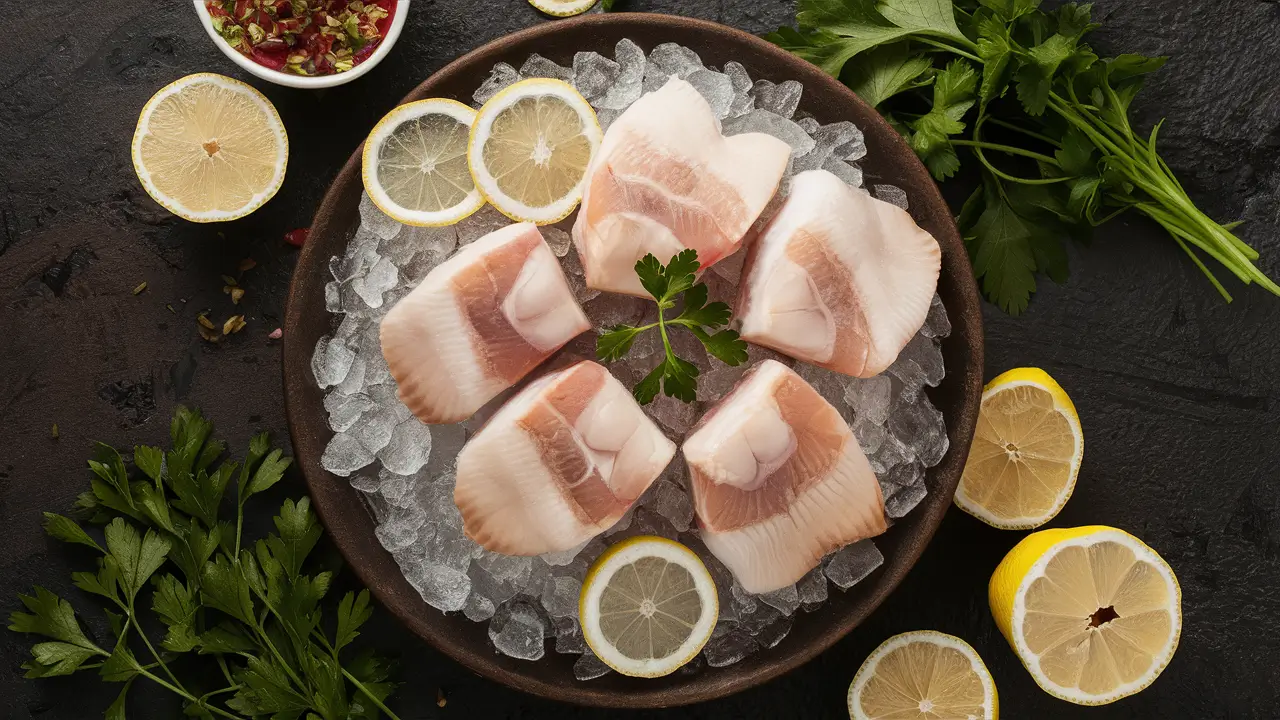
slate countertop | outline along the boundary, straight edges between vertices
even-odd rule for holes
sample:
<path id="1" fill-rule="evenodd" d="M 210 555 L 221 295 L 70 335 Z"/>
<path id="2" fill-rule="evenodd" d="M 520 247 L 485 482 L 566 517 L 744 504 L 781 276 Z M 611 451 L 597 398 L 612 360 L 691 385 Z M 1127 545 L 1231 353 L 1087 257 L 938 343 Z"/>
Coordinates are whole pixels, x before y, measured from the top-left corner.
<path id="1" fill-rule="evenodd" d="M 43 537 L 39 511 L 67 509 L 86 485 L 85 460 L 93 439 L 123 447 L 164 442 L 173 405 L 200 405 L 234 450 L 265 428 L 287 443 L 277 343 L 266 336 L 279 325 L 296 252 L 280 240 L 286 230 L 307 225 L 327 185 L 370 127 L 412 87 L 456 56 L 484 42 L 544 19 L 522 0 L 418 0 L 396 49 L 370 76 L 322 93 L 285 89 L 247 77 L 213 47 L 185 0 L 4 1 L 0 17 L 10 39 L 0 51 L 0 474 L 0 609 L 38 582 L 64 594 L 84 558 Z M 1123 216 L 1101 230 L 1089 248 L 1072 248 L 1072 279 L 1062 287 L 1045 281 L 1027 313 L 1016 319 L 986 307 L 987 376 L 1024 364 L 1045 367 L 1072 394 L 1087 433 L 1087 451 L 1075 495 L 1053 526 L 1105 523 L 1132 531 L 1159 551 L 1181 578 L 1184 606 L 1182 646 L 1160 680 L 1142 694 L 1100 709 L 1070 706 L 1039 691 L 999 635 L 986 607 L 989 572 L 1022 534 L 993 530 L 954 509 L 904 584 L 868 622 L 811 664 L 775 682 L 716 703 L 651 713 L 602 712 L 538 700 L 479 678 L 402 632 L 383 612 L 365 637 L 400 658 L 402 687 L 392 704 L 403 718 L 841 718 L 851 675 L 874 647 L 893 633 L 925 628 L 954 633 L 974 644 L 994 674 L 1005 718 L 1271 718 L 1280 716 L 1280 314 L 1280 298 L 1229 284 L 1238 301 L 1226 306 L 1177 248 L 1150 223 Z M 1280 5 L 1263 0 L 1099 0 L 1094 13 L 1105 24 L 1092 43 L 1103 53 L 1132 52 L 1173 57 L 1140 97 L 1135 114 L 1142 128 L 1167 115 L 1162 151 L 1200 206 L 1219 220 L 1246 219 L 1239 233 L 1261 252 L 1263 271 L 1280 278 Z M 292 157 L 283 189 L 264 209 L 235 223 L 202 227 L 171 217 L 146 196 L 134 177 L 128 150 L 138 110 L 158 87 L 196 70 L 246 78 L 272 98 L 290 132 Z M 0 632 L 0 717 L 67 720 L 100 716 L 117 689 L 90 676 L 38 681 L 20 679 L 29 640 Z M 758 33 L 792 21 L 794 5 L 774 0 L 632 0 L 629 9 L 696 15 Z M 196 333 L 196 313 L 231 314 L 220 277 L 247 256 L 259 264 L 245 275 L 247 328 L 223 345 L 209 346 Z M 167 697 L 134 689 L 130 718 L 173 717 Z M 447 707 L 436 707 L 437 688 L 447 694 Z"/>

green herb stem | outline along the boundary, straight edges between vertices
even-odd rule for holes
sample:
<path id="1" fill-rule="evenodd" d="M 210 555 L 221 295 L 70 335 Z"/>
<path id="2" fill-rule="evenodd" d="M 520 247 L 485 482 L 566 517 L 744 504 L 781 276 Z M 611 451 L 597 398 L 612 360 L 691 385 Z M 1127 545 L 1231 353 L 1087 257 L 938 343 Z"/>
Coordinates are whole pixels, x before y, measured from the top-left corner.
<path id="1" fill-rule="evenodd" d="M 246 719 L 221 709 L 215 705 L 204 703 L 198 698 L 186 691 L 145 670 L 140 670 L 139 674 L 144 677 L 176 694 L 181 696 L 190 702 L 213 713 L 232 720 L 246 720 Z"/>
<path id="2" fill-rule="evenodd" d="M 357 679 L 348 671 L 344 668 L 341 668 L 343 676 L 350 682 L 376 706 L 380 710 L 393 720 L 400 720 L 400 718 L 393 712 L 380 700 L 367 689 L 362 682 Z"/>
<path id="3" fill-rule="evenodd" d="M 173 683 L 186 692 L 185 688 L 165 662 L 161 658 L 137 620 L 132 602 L 131 602 L 127 610 L 128 621 L 136 628 L 137 634 L 142 640 L 145 646 L 167 676 L 171 679 Z"/>

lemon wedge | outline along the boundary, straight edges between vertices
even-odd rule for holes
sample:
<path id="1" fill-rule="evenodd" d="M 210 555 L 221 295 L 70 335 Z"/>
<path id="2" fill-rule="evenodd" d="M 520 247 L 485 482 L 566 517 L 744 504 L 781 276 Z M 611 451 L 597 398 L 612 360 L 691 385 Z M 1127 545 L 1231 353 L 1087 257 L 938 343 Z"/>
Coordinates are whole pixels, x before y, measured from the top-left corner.
<path id="1" fill-rule="evenodd" d="M 699 558 L 689 548 L 663 537 L 638 536 L 614 545 L 598 558 L 587 573 L 580 596 L 579 616 L 586 643 L 599 659 L 621 674 L 638 677 L 657 677 L 669 674 L 692 660 L 709 640 L 718 618 L 718 598 L 713 579 Z"/>
<path id="2" fill-rule="evenodd" d="M 146 192 L 170 212 L 193 222 L 215 222 L 235 219 L 249 214 L 271 199 L 282 184 L 288 160 L 288 140 L 282 121 L 271 102 L 253 87 L 232 78 L 210 73 L 198 73 L 181 78 L 158 91 L 142 108 L 132 143 L 131 153 L 135 170 Z"/>
<path id="3" fill-rule="evenodd" d="M 1104 705 L 1149 687 L 1169 662 L 1178 644 L 1182 622 L 1180 588 L 1171 567 L 1153 550 L 1127 532 L 1103 526 L 1034 532 L 1017 544 L 999 564 L 989 583 L 989 603 L 998 627 L 1041 688 L 1061 699 L 1084 705 Z"/>
<path id="4" fill-rule="evenodd" d="M 470 129 L 476 117 L 476 111 L 456 100 L 437 98 L 399 105 L 378 122 L 366 141 L 362 158 L 362 173 L 365 189 L 373 203 L 387 215 L 404 224 L 419 226 L 442 226 L 456 223 L 477 211 L 484 203 L 484 198 L 474 185 L 467 163 L 466 155 Z"/>
<path id="5" fill-rule="evenodd" d="M 973 720 L 996 720 L 998 716 L 998 697 L 994 682 L 982 659 L 968 643 L 952 635 L 931 631 L 917 631 L 897 635 L 884 642 L 866 659 L 855 676 L 848 693 L 849 716 L 854 720 L 962 719 Z"/>
<path id="6" fill-rule="evenodd" d="M 598 0 L 529 0 L 531 5 L 542 12 L 557 17 L 569 17 L 584 13 L 596 4 Z"/>
<path id="7" fill-rule="evenodd" d="M 554 79 L 532 78 L 511 85 L 483 105 L 471 130 L 468 152 L 468 162 L 475 185 L 495 208 L 516 221 L 549 224 L 566 218 L 580 202 L 587 168 L 601 141 L 602 133 L 594 111 L 583 97 L 568 83 Z"/>
<path id="8" fill-rule="evenodd" d="M 968 459 L 954 501 L 962 510 L 995 527 L 1005 529 L 1027 529 L 1041 526 L 1057 515 L 1073 492 L 1083 455 L 1084 440 L 1080 421 L 1074 406 L 1064 390 L 1045 371 L 1035 368 L 1020 368 L 1001 374 L 984 388 L 978 422 Z"/>

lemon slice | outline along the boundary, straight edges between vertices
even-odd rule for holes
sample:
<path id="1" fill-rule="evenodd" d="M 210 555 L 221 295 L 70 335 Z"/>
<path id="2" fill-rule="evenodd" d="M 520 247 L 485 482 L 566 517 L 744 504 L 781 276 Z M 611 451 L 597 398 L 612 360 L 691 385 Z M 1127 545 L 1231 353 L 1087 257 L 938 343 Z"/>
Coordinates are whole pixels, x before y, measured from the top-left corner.
<path id="1" fill-rule="evenodd" d="M 1084 442 L 1080 421 L 1073 404 L 1063 389 L 1045 371 L 1035 368 L 1019 368 L 997 376 L 984 390 L 977 427 L 965 468 L 954 499 L 958 507 L 990 525 L 1004 529 L 1027 529 L 1041 526 L 1058 514 L 1073 492 L 1082 459 Z"/>
<path id="2" fill-rule="evenodd" d="M 569 17 L 584 13 L 596 4 L 598 0 L 528 0 L 535 8 L 547 14 L 558 17 Z"/>
<path id="3" fill-rule="evenodd" d="M 513 84 L 484 104 L 471 130 L 468 161 L 475 184 L 494 207 L 516 221 L 546 224 L 557 222 L 570 214 L 581 199 L 584 178 L 592 156 L 599 146 L 602 134 L 594 111 L 583 97 L 568 83 L 554 79 L 534 78 Z"/>
<path id="4" fill-rule="evenodd" d="M 1168 663 L 1177 647 L 1181 628 L 1181 592 L 1170 566 L 1152 549 L 1128 533 L 1101 525 L 1076 528 L 1046 530 L 1029 535 L 1014 547 L 996 569 L 989 583 L 989 605 L 999 628 L 1040 687 L 1063 700 L 1094 706 L 1109 703 L 1140 691 L 1152 683 Z"/>
<path id="5" fill-rule="evenodd" d="M 143 106 L 130 149 L 135 170 L 146 192 L 169 211 L 195 223 L 233 220 L 251 213 L 273 197 L 283 182 L 288 156 L 288 140 L 282 121 L 271 102 L 253 87 L 231 78 L 211 73 L 198 73 L 181 78 L 161 89 Z"/>
<path id="6" fill-rule="evenodd" d="M 398 106 L 379 121 L 366 140 L 362 160 L 364 186 L 374 204 L 387 215 L 404 224 L 419 226 L 439 226 L 453 224 L 476 212 L 484 203 L 484 198 L 474 186 L 467 163 L 466 154 L 470 130 L 477 111 L 455 100 L 434 98 Z"/>
<path id="7" fill-rule="evenodd" d="M 580 596 L 579 615 L 586 643 L 603 662 L 621 674 L 638 677 L 657 677 L 669 674 L 693 659 L 710 638 L 718 617 L 718 599 L 713 579 L 699 558 L 685 546 L 662 537 L 638 536 L 613 546 L 598 558 L 587 573 Z"/>
<path id="8" fill-rule="evenodd" d="M 967 720 L 996 720 L 998 716 L 998 697 L 993 679 L 982 660 L 969 644 L 954 636 L 932 631 L 915 631 L 894 636 L 879 646 L 860 667 L 851 684 L 848 695 L 849 716 L 854 720 L 962 719 Z"/>

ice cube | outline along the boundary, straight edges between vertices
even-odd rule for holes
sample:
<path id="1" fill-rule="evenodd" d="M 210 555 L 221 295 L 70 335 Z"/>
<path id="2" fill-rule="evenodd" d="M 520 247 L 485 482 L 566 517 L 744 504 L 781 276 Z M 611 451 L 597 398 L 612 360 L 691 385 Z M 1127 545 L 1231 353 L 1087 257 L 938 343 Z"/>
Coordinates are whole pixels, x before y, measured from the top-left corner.
<path id="1" fill-rule="evenodd" d="M 823 572 L 823 568 L 820 564 L 804 576 L 796 584 L 799 600 L 805 606 L 809 606 L 824 602 L 828 596 L 827 580 Z"/>
<path id="2" fill-rule="evenodd" d="M 593 327 L 598 331 L 613 327 L 620 324 L 637 325 L 644 317 L 646 312 L 653 307 L 652 303 L 635 297 L 612 294 L 604 294 L 585 304 L 583 309 Z"/>
<path id="3" fill-rule="evenodd" d="M 377 454 L 384 467 L 392 472 L 404 475 L 411 475 L 421 469 L 427 462 L 430 456 L 432 438 L 430 428 L 415 418 L 409 418 L 396 425 L 386 446 Z"/>
<path id="4" fill-rule="evenodd" d="M 348 395 L 353 395 L 359 393 L 365 387 L 366 362 L 364 358 L 358 355 L 354 359 L 350 368 L 345 378 L 339 384 L 335 386 L 333 394 Z"/>
<path id="5" fill-rule="evenodd" d="M 405 230 L 397 240 L 413 251 L 404 262 L 399 262 L 393 254 L 392 259 L 400 269 L 401 281 L 407 284 L 416 284 L 428 273 L 451 255 L 457 245 L 458 239 L 456 225 L 439 227 L 412 227 Z"/>
<path id="6" fill-rule="evenodd" d="M 474 622 L 480 622 L 493 617 L 496 608 L 490 599 L 479 594 L 473 589 L 467 599 L 462 610 L 466 617 Z"/>
<path id="7" fill-rule="evenodd" d="M 690 529 L 693 519 L 694 511 L 692 502 L 687 491 L 666 480 L 654 484 L 652 506 L 657 513 L 668 521 L 677 532 L 684 532 Z"/>
<path id="8" fill-rule="evenodd" d="M 645 409 L 652 418 L 662 427 L 666 430 L 668 435 L 677 439 L 682 438 L 697 420 L 697 409 L 694 405 L 660 393 Z"/>
<path id="9" fill-rule="evenodd" d="M 846 590 L 866 577 L 883 563 L 884 557 L 869 538 L 864 540 L 848 545 L 832 554 L 826 562 L 826 576 L 839 588 Z"/>
<path id="10" fill-rule="evenodd" d="M 497 63 L 492 69 L 489 76 L 473 95 L 473 100 L 477 105 L 481 105 L 496 95 L 502 90 L 522 79 L 514 67 L 506 63 Z"/>
<path id="11" fill-rule="evenodd" d="M 762 109 L 789 119 L 793 116 L 798 108 L 803 89 L 802 85 L 798 81 L 790 80 L 777 84 L 764 80 L 758 80 L 753 84 L 752 93 L 757 108 Z"/>
<path id="12" fill-rule="evenodd" d="M 704 648 L 703 653 L 708 664 L 712 667 L 724 667 L 739 661 L 757 649 L 756 641 L 744 630 L 740 628 L 733 628 L 718 636 L 713 635 Z"/>
<path id="13" fill-rule="evenodd" d="M 706 69 L 698 69 L 691 73 L 686 79 L 704 98 L 710 106 L 713 114 L 718 118 L 726 118 L 729 114 L 735 95 L 731 79 L 726 75 Z"/>
<path id="14" fill-rule="evenodd" d="M 427 516 L 420 510 L 415 508 L 397 509 L 392 511 L 388 520 L 379 524 L 375 530 L 375 535 L 384 548 L 391 552 L 407 548 L 418 539 L 419 530 L 425 522 Z"/>
<path id="15" fill-rule="evenodd" d="M 883 443 L 887 433 L 883 425 L 876 424 L 872 421 L 857 418 L 851 427 L 862 451 L 869 457 L 878 451 Z"/>
<path id="16" fill-rule="evenodd" d="M 554 618 L 570 617 L 577 616 L 579 597 L 582 587 L 581 582 L 573 577 L 552 577 L 543 587 L 541 595 L 541 602 L 548 615 Z"/>
<path id="17" fill-rule="evenodd" d="M 941 461 L 949 446 L 944 417 L 929 401 L 927 396 L 921 393 L 914 404 L 897 409 L 889 419 L 887 429 L 912 450 L 912 454 L 927 467 L 933 467 Z"/>
<path id="18" fill-rule="evenodd" d="M 393 433 L 394 428 L 398 420 L 393 410 L 386 407 L 377 407 L 364 415 L 359 423 L 348 432 L 359 440 L 370 453 L 376 454 L 386 447 Z"/>
<path id="19" fill-rule="evenodd" d="M 424 560 L 421 564 L 406 569 L 402 566 L 406 578 L 419 593 L 425 602 L 438 610 L 449 612 L 461 610 L 465 606 L 471 591 L 471 581 L 467 574 L 453 567 Z"/>
<path id="20" fill-rule="evenodd" d="M 923 484 L 899 488 L 891 497 L 885 501 L 885 512 L 891 518 L 900 518 L 905 516 L 919 504 L 927 495 L 927 487 Z"/>
<path id="21" fill-rule="evenodd" d="M 746 94 L 751 90 L 753 83 L 747 71 L 743 65 L 736 61 L 730 61 L 724 64 L 724 74 L 729 77 L 734 91 L 739 94 Z"/>
<path id="22" fill-rule="evenodd" d="M 340 477 L 345 477 L 373 462 L 375 456 L 353 435 L 345 432 L 341 432 L 334 435 L 326 447 L 321 458 L 321 466 L 326 470 Z"/>
<path id="23" fill-rule="evenodd" d="M 923 485 L 924 468 L 920 463 L 910 462 L 900 464 L 877 476 L 882 492 L 882 496 L 887 499 L 891 497 L 904 487 L 916 485 Z"/>
<path id="24" fill-rule="evenodd" d="M 319 386 L 323 388 L 338 384 L 344 380 L 355 358 L 355 354 L 340 341 L 333 341 L 327 336 L 323 336 L 317 343 L 312 359 L 312 368 L 313 374 Z"/>
<path id="25" fill-rule="evenodd" d="M 596 656 L 588 650 L 575 662 L 573 670 L 575 678 L 580 681 L 585 681 L 595 679 L 611 672 L 611 668 L 604 663 Z"/>
<path id="26" fill-rule="evenodd" d="M 723 364 L 715 365 L 708 371 L 699 376 L 697 388 L 697 400 L 705 402 L 713 402 L 719 400 L 731 390 L 742 377 L 748 368 L 750 363 L 743 363 L 737 366 L 731 366 Z"/>
<path id="27" fill-rule="evenodd" d="M 746 249 L 745 247 L 726 257 L 715 264 L 711 268 L 712 272 L 729 283 L 731 285 L 736 286 L 740 282 L 741 274 L 746 257 Z M 735 298 L 729 298 L 730 301 Z"/>
<path id="28" fill-rule="evenodd" d="M 574 617 L 556 619 L 556 637 L 554 649 L 557 653 L 572 654 L 581 654 L 588 651 L 578 622 Z"/>
<path id="29" fill-rule="evenodd" d="M 891 432 L 886 432 L 879 448 L 873 452 L 868 452 L 867 456 L 873 472 L 881 473 L 899 464 L 915 461 L 914 451 Z"/>
<path id="30" fill-rule="evenodd" d="M 865 143 L 865 137 L 861 130 L 855 128 L 857 131 L 850 140 L 838 146 L 835 151 L 836 156 L 851 162 L 859 161 L 867 155 L 867 149 Z"/>
<path id="31" fill-rule="evenodd" d="M 863 173 L 860 167 L 834 157 L 828 157 L 820 168 L 827 171 L 835 175 L 847 184 L 853 187 L 862 187 L 863 181 Z"/>
<path id="32" fill-rule="evenodd" d="M 797 124 L 809 134 L 812 135 L 818 131 L 820 124 L 814 117 L 795 117 L 794 119 Z"/>
<path id="33" fill-rule="evenodd" d="M 603 96 L 593 101 L 594 108 L 619 111 L 628 107 L 640 97 L 647 62 L 643 50 L 630 39 L 622 39 L 615 47 L 615 60 L 619 66 L 619 72 L 616 81 L 606 91 Z"/>
<path id="34" fill-rule="evenodd" d="M 460 221 L 454 226 L 457 232 L 457 247 L 460 248 L 494 231 L 510 225 L 512 221 L 490 205 L 486 204 L 470 216 Z"/>
<path id="35" fill-rule="evenodd" d="M 582 550 L 590 541 L 588 540 L 579 545 L 564 551 L 553 553 L 547 553 L 540 556 L 544 563 L 553 567 L 567 566 L 574 561 Z"/>
<path id="36" fill-rule="evenodd" d="M 620 71 L 620 67 L 618 63 L 595 52 L 577 52 L 573 59 L 573 83 L 576 89 L 589 101 L 604 95 L 617 81 Z"/>
<path id="37" fill-rule="evenodd" d="M 793 622 L 792 616 L 785 616 L 774 621 L 767 626 L 756 632 L 754 636 L 757 643 L 762 647 L 766 649 L 775 647 L 784 639 L 791 629 Z"/>
<path id="38" fill-rule="evenodd" d="M 339 313 L 343 311 L 341 284 L 336 281 L 327 282 L 324 289 L 325 295 L 326 310 L 332 313 Z"/>
<path id="39" fill-rule="evenodd" d="M 325 397 L 324 406 L 329 415 L 329 424 L 331 429 L 336 432 L 342 432 L 351 428 L 360 418 L 364 413 L 372 408 L 374 404 L 368 396 L 360 394 L 343 395 L 332 391 Z"/>
<path id="40" fill-rule="evenodd" d="M 930 309 L 920 333 L 928 337 L 939 338 L 944 338 L 950 335 L 952 328 L 946 309 L 939 294 L 935 294 L 931 304 Z"/>
<path id="41" fill-rule="evenodd" d="M 380 491 L 381 481 L 377 476 L 372 475 L 357 475 L 350 478 L 349 481 L 353 488 L 364 493 L 376 493 Z"/>
<path id="42" fill-rule="evenodd" d="M 808 154 L 815 146 L 815 140 L 794 122 L 774 112 L 758 108 L 740 116 L 726 119 L 723 124 L 724 135 L 734 135 L 752 132 L 769 134 L 788 143 L 792 148 L 792 158 Z"/>
<path id="43" fill-rule="evenodd" d="M 532 558 L 525 556 L 514 556 L 485 551 L 477 559 L 477 564 L 488 572 L 496 579 L 500 581 L 508 581 L 519 584 L 528 579 L 532 571 Z"/>
<path id="44" fill-rule="evenodd" d="M 778 610 L 784 615 L 790 615 L 794 613 L 800 604 L 797 586 L 793 584 L 777 590 L 757 595 L 761 601 Z"/>
<path id="45" fill-rule="evenodd" d="M 674 43 L 663 43 L 654 48 L 647 59 L 649 63 L 668 76 L 677 76 L 683 78 L 687 78 L 695 72 L 704 69 L 701 59 L 693 50 Z"/>
<path id="46" fill-rule="evenodd" d="M 562 258 L 566 256 L 571 248 L 572 244 L 570 233 L 554 226 L 545 226 L 540 229 L 545 241 L 552 250 L 554 255 Z"/>
<path id="47" fill-rule="evenodd" d="M 931 387 L 937 387 L 945 377 L 945 368 L 939 342 L 922 334 L 917 334 L 901 352 L 895 364 L 907 361 L 912 363 L 922 371 L 922 383 Z"/>
<path id="48" fill-rule="evenodd" d="M 398 269 L 390 259 L 382 257 L 375 263 L 366 276 L 354 278 L 351 282 L 352 287 L 370 308 L 380 308 L 383 303 L 383 294 L 395 287 L 399 280 Z"/>
<path id="49" fill-rule="evenodd" d="M 500 653 L 517 659 L 528 660 L 539 660 L 545 652 L 544 637 L 545 625 L 542 619 L 531 606 L 523 602 L 514 602 L 500 608 L 491 621 L 488 630 L 489 636 L 495 647 Z"/>
<path id="50" fill-rule="evenodd" d="M 877 198 L 883 201 L 897 206 L 905 210 L 909 209 L 909 203 L 906 193 L 902 189 L 892 185 L 874 185 L 874 193 Z"/>
<path id="51" fill-rule="evenodd" d="M 865 421 L 875 425 L 884 424 L 890 411 L 891 383 L 888 377 L 880 375 L 869 378 L 850 378 L 845 389 L 844 400 L 855 412 L 859 422 Z"/>
<path id="52" fill-rule="evenodd" d="M 850 121 L 839 121 L 838 122 L 822 125 L 813 133 L 816 144 L 823 146 L 830 146 L 833 152 L 848 145 L 862 137 L 862 132 Z"/>
<path id="53" fill-rule="evenodd" d="M 404 227 L 401 223 L 383 213 L 372 201 L 367 193 L 362 193 L 359 208 L 359 214 L 361 218 L 361 229 L 369 232 L 384 240 L 389 240 L 395 237 Z"/>
<path id="54" fill-rule="evenodd" d="M 525 62 L 519 70 L 519 74 L 524 78 L 548 78 L 572 82 L 574 74 L 572 69 L 564 67 L 534 52 Z"/>
<path id="55" fill-rule="evenodd" d="M 399 506 L 398 503 L 404 496 L 412 494 L 411 491 L 416 483 L 413 477 L 399 475 L 385 469 L 379 470 L 379 491 L 386 500 L 393 505 Z"/>
<path id="56" fill-rule="evenodd" d="M 470 563 L 467 573 L 476 592 L 492 601 L 495 606 L 499 606 L 516 595 L 517 591 L 513 584 L 496 579 L 476 563 Z"/>

